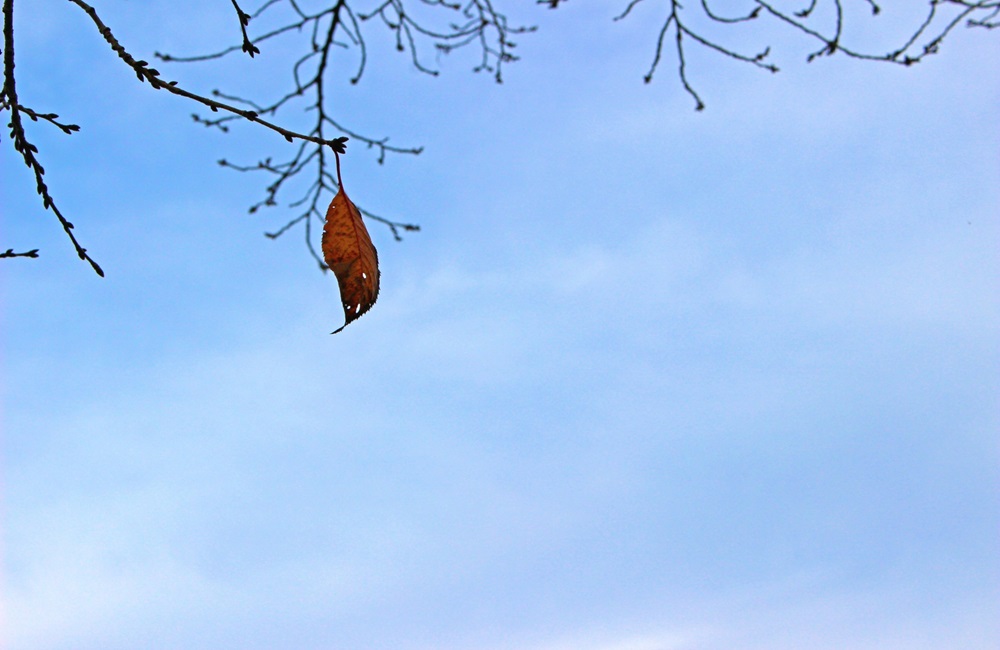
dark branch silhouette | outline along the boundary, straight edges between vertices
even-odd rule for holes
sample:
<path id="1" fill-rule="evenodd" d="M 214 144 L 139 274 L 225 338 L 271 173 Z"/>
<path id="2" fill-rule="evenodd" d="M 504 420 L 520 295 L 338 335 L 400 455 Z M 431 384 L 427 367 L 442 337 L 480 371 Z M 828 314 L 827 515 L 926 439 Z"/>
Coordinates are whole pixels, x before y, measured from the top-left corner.
<path id="1" fill-rule="evenodd" d="M 238 51 L 254 58 L 279 38 L 293 39 L 298 52 L 290 63 L 286 91 L 267 101 L 216 90 L 204 95 L 167 80 L 147 62 L 131 55 L 90 5 L 82 0 L 66 0 L 86 13 L 102 38 L 141 82 L 193 102 L 208 110 L 208 114 L 193 113 L 194 122 L 226 132 L 236 123 L 249 123 L 281 136 L 286 153 L 243 165 L 221 159 L 218 164 L 235 171 L 263 173 L 268 179 L 262 198 L 249 207 L 250 213 L 285 202 L 297 214 L 266 236 L 275 238 L 302 224 L 308 250 L 321 268 L 326 268 L 315 248 L 312 224 L 323 220 L 326 194 L 335 195 L 339 184 L 330 172 L 331 151 L 343 153 L 349 137 L 373 151 L 381 164 L 388 154 L 420 154 L 422 147 L 391 145 L 388 137 L 362 134 L 336 119 L 330 100 L 331 69 L 347 65 L 354 70 L 349 83 L 359 83 L 369 62 L 366 34 L 372 29 L 386 29 L 392 34 L 397 51 L 409 53 L 410 63 L 420 72 L 436 77 L 438 69 L 428 63 L 428 53 L 445 54 L 468 47 L 480 52 L 473 71 L 487 73 L 501 84 L 505 65 L 516 60 L 513 38 L 535 30 L 529 26 L 512 26 L 494 5 L 501 0 L 385 0 L 364 12 L 357 10 L 360 0 L 328 0 L 328 6 L 307 11 L 300 0 L 261 0 L 253 11 L 245 11 L 237 0 L 231 0 L 240 28 L 240 41 L 205 54 L 180 56 L 156 52 L 155 57 L 166 63 L 212 62 Z M 658 13 L 652 61 L 643 79 L 649 84 L 664 58 L 675 57 L 678 80 L 700 111 L 706 106 L 689 79 L 687 53 L 692 44 L 772 73 L 779 69 L 768 60 L 772 47 L 764 46 L 758 53 L 745 53 L 724 44 L 732 29 L 752 30 L 765 19 L 819 42 L 819 48 L 807 55 L 807 61 L 839 53 L 851 58 L 910 66 L 939 51 L 943 42 L 960 26 L 990 30 L 1000 26 L 1000 0 L 924 0 L 926 14 L 899 46 L 887 52 L 865 52 L 849 43 L 853 25 L 849 25 L 844 0 L 811 0 L 800 10 L 787 9 L 790 0 L 745 0 L 744 11 L 718 10 L 711 0 L 688 1 L 689 7 L 677 0 L 628 0 L 615 21 L 625 20 L 647 8 Z M 57 207 L 45 182 L 37 148 L 28 140 L 24 119 L 50 125 L 70 135 L 80 127 L 60 121 L 57 114 L 38 111 L 20 102 L 15 77 L 13 0 L 3 0 L 3 86 L 0 95 L 0 112 L 9 111 L 10 141 L 34 176 L 43 207 L 55 215 L 80 258 L 88 262 L 100 276 L 104 273 L 75 237 L 74 227 Z M 365 218 L 385 225 L 398 241 L 402 232 L 419 230 L 419 226 L 385 218 L 358 206 Z M 309 130 L 296 131 L 281 124 L 292 108 L 306 109 L 313 117 Z M 0 258 L 37 257 L 37 249 L 18 254 L 9 248 Z M 882 14 L 876 0 L 857 0 L 865 3 L 873 19 Z M 537 4 L 556 10 L 570 0 L 536 0 Z"/>
<path id="2" fill-rule="evenodd" d="M 777 66 L 765 62 L 771 50 L 769 45 L 756 54 L 742 54 L 722 44 L 718 37 L 706 35 L 690 26 L 702 23 L 726 25 L 744 24 L 768 16 L 821 43 L 820 48 L 807 55 L 807 63 L 821 56 L 831 56 L 839 52 L 851 58 L 892 63 L 909 66 L 938 51 L 943 40 L 959 25 L 989 29 L 997 28 L 1000 0 L 926 0 L 927 13 L 923 21 L 900 46 L 886 53 L 867 53 L 844 44 L 847 27 L 845 23 L 844 0 L 811 0 L 805 8 L 792 13 L 777 7 L 778 3 L 761 0 L 746 0 L 752 9 L 743 15 L 729 17 L 718 14 L 709 5 L 709 0 L 703 0 L 692 10 L 677 0 L 630 0 L 616 20 L 626 19 L 639 5 L 646 3 L 667 8 L 656 39 L 653 60 L 644 80 L 651 82 L 664 54 L 666 38 L 672 33 L 674 38 L 679 82 L 695 101 L 697 111 L 704 110 L 705 104 L 688 79 L 686 64 L 686 39 L 733 59 L 772 72 L 778 72 Z M 873 17 L 882 13 L 875 0 L 865 0 Z M 554 9 L 569 0 L 536 0 Z M 832 15 L 832 26 L 827 25 L 825 36 L 821 14 Z"/>
<path id="3" fill-rule="evenodd" d="M 0 258 L 12 258 L 17 257 L 38 258 L 38 249 L 34 249 L 24 252 L 16 252 L 12 249 L 7 249 L 6 251 L 0 254 Z"/>
<path id="4" fill-rule="evenodd" d="M 704 35 L 689 26 L 707 18 L 709 23 L 731 25 L 750 22 L 764 16 L 769 16 L 820 42 L 822 46 L 805 57 L 808 63 L 821 56 L 832 56 L 839 52 L 851 58 L 892 63 L 909 66 L 938 51 L 943 40 L 959 25 L 992 29 L 998 26 L 997 16 L 1000 12 L 1000 0 L 927 0 L 927 15 L 900 47 L 885 53 L 868 53 L 844 45 L 845 24 L 843 0 L 811 0 L 806 8 L 790 13 L 777 8 L 774 3 L 761 0 L 747 0 L 754 7 L 743 16 L 727 17 L 716 13 L 709 5 L 709 0 L 702 0 L 696 9 L 688 9 L 677 0 L 650 0 L 651 4 L 666 5 L 669 9 L 660 29 L 651 65 L 643 80 L 651 82 L 663 55 L 664 42 L 669 33 L 673 31 L 676 48 L 678 77 L 683 87 L 695 101 L 695 110 L 702 110 L 706 106 L 688 80 L 685 56 L 685 38 L 733 59 L 776 73 L 777 67 L 764 61 L 772 50 L 768 45 L 756 55 L 742 54 L 721 44 L 716 38 Z M 823 28 L 814 24 L 822 22 L 823 8 L 834 17 L 832 29 L 825 37 Z M 616 20 L 623 20 L 638 6 L 648 0 L 631 0 Z M 874 16 L 881 14 L 881 9 L 875 0 L 865 0 Z M 567 0 L 538 0 L 539 4 L 545 4 L 554 9 Z"/>
<path id="5" fill-rule="evenodd" d="M 0 98 L 0 110 L 10 110 L 10 135 L 14 148 L 22 157 L 25 163 L 31 170 L 35 178 L 37 193 L 41 196 L 43 207 L 53 212 L 72 243 L 80 259 L 88 262 L 97 274 L 103 277 L 103 270 L 87 253 L 73 233 L 74 225 L 65 218 L 55 203 L 44 180 L 44 169 L 36 156 L 39 149 L 28 141 L 21 117 L 22 113 L 34 121 L 43 120 L 55 125 L 65 133 L 70 134 L 80 128 L 74 125 L 57 122 L 58 114 L 41 114 L 20 104 L 18 100 L 15 77 L 15 70 L 13 14 L 13 0 L 3 0 L 3 34 L 4 80 Z M 37 248 L 23 254 L 14 254 L 11 248 L 1 257 L 37 257 Z"/>
<path id="6" fill-rule="evenodd" d="M 409 51 L 412 65 L 421 72 L 434 76 L 439 73 L 424 62 L 423 55 L 427 49 L 445 54 L 470 45 L 478 45 L 482 56 L 474 72 L 488 72 L 500 83 L 504 64 L 514 61 L 512 36 L 533 30 L 529 27 L 511 27 L 504 15 L 497 12 L 489 0 L 471 0 L 463 5 L 442 0 L 420 0 L 434 9 L 441 27 L 432 25 L 429 18 L 417 19 L 405 0 L 387 0 L 367 13 L 357 13 L 348 0 L 339 0 L 323 10 L 307 13 L 293 0 L 267 0 L 250 16 L 237 7 L 242 24 L 271 19 L 258 36 L 207 54 L 180 56 L 156 52 L 156 56 L 164 62 L 198 62 L 215 60 L 252 46 L 254 53 L 274 39 L 286 35 L 309 34 L 308 40 L 302 39 L 303 51 L 290 67 L 290 89 L 270 103 L 215 90 L 211 94 L 250 109 L 258 115 L 274 116 L 294 105 L 303 106 L 314 114 L 314 124 L 308 133 L 313 139 L 300 143 L 289 156 L 278 162 L 270 156 L 254 164 L 236 164 L 222 158 L 218 164 L 240 172 L 262 172 L 271 177 L 262 199 L 250 206 L 250 213 L 279 204 L 279 195 L 287 195 L 295 178 L 306 174 L 313 180 L 286 205 L 302 210 L 281 227 L 265 234 L 274 239 L 302 223 L 307 249 L 321 268 L 327 268 L 315 248 L 312 222 L 323 223 L 326 196 L 336 194 L 339 185 L 329 171 L 329 157 L 319 140 L 324 140 L 328 129 L 348 137 L 377 152 L 378 163 L 383 163 L 387 154 L 419 154 L 423 147 L 402 147 L 389 144 L 389 137 L 374 137 L 357 132 L 334 118 L 327 98 L 328 70 L 337 45 L 356 50 L 355 72 L 349 81 L 354 85 L 361 79 L 369 58 L 363 23 L 380 24 L 394 34 L 397 51 Z M 402 232 L 420 230 L 418 225 L 386 219 L 359 205 L 360 212 L 367 218 L 387 226 L 395 239 L 400 241 Z M 196 114 L 192 118 L 200 124 L 228 131 L 230 124 L 243 118 L 239 113 L 207 118 Z M 287 10 L 284 16 L 275 15 L 280 7 Z"/>

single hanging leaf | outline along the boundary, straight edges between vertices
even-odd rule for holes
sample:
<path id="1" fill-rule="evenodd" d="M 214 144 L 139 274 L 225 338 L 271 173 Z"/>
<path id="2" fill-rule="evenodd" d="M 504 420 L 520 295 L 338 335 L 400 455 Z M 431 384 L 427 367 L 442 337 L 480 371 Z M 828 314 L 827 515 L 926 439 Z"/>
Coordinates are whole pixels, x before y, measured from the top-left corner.
<path id="1" fill-rule="evenodd" d="M 327 266 L 333 271 L 338 280 L 343 308 L 345 313 L 345 323 L 332 333 L 337 333 L 369 310 L 375 303 L 378 295 L 380 274 L 378 267 L 377 253 L 358 209 L 347 196 L 341 182 L 339 190 L 328 209 L 322 237 L 322 249 Z"/>

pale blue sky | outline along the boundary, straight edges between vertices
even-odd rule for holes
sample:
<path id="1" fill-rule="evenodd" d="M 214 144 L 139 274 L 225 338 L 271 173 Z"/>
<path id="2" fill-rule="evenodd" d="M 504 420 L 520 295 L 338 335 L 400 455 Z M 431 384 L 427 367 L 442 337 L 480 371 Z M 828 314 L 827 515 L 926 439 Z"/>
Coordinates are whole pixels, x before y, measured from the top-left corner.
<path id="1" fill-rule="evenodd" d="M 806 66 L 807 41 L 777 37 L 780 74 L 770 75 L 692 49 L 688 73 L 709 107 L 695 114 L 667 58 L 653 85 L 642 84 L 659 26 L 652 5 L 626 22 L 610 22 L 625 3 L 568 3 L 555 12 L 521 7 L 540 32 L 523 38 L 502 87 L 467 72 L 475 60 L 453 53 L 436 80 L 413 73 L 404 56 L 375 49 L 362 84 L 350 87 L 353 59 L 345 58 L 336 97 L 345 124 L 427 151 L 376 165 L 370 152 L 349 143 L 343 171 L 353 199 L 376 212 L 424 227 L 400 244 L 373 223 L 382 269 L 382 294 L 371 312 L 333 338 L 342 318 L 335 280 L 318 272 L 296 231 L 275 242 L 262 237 L 292 214 L 281 208 L 248 216 L 263 180 L 218 168 L 217 158 L 248 162 L 283 151 L 281 139 L 248 127 L 224 136 L 191 123 L 192 105 L 137 84 L 75 8 L 60 0 L 18 4 L 20 100 L 83 126 L 72 138 L 31 125 L 54 196 L 108 276 L 100 280 L 75 256 L 55 222 L 39 208 L 27 171 L 4 141 L 2 247 L 41 248 L 40 260 L 3 260 L 3 628 L 9 650 L 241 649 L 366 650 L 985 649 L 1000 644 L 1000 454 L 1000 262 L 1000 141 L 996 35 L 963 32 L 912 70 L 826 58 Z M 236 29 L 229 3 L 106 1 L 97 8 L 134 54 L 195 51 L 230 42 Z M 285 89 L 281 47 L 219 65 L 157 67 L 197 89 Z"/>

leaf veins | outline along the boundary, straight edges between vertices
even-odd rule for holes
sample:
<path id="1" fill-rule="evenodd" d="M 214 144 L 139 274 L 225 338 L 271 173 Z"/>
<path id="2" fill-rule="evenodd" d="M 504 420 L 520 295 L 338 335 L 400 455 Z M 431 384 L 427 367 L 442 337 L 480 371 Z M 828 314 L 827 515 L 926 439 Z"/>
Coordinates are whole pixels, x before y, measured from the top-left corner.
<path id="1" fill-rule="evenodd" d="M 364 314 L 375 304 L 378 295 L 380 275 L 377 253 L 358 209 L 348 197 L 341 181 L 339 188 L 328 209 L 322 237 L 322 251 L 327 265 L 337 276 L 346 323 L 332 333 L 337 333 Z M 338 155 L 338 182 L 340 180 Z"/>

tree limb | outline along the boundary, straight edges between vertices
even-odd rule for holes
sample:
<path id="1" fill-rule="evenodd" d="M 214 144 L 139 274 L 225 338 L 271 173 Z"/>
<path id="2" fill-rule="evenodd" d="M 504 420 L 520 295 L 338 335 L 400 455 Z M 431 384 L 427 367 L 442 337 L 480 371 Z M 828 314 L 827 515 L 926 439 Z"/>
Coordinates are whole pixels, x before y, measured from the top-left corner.
<path id="1" fill-rule="evenodd" d="M 99 276 L 104 277 L 103 270 L 78 241 L 73 232 L 74 225 L 65 218 L 55 203 L 44 180 L 44 169 L 36 157 L 38 150 L 27 138 L 21 116 L 22 112 L 33 120 L 43 119 L 57 126 L 68 134 L 78 129 L 77 125 L 65 125 L 56 121 L 57 114 L 40 114 L 31 109 L 25 109 L 18 101 L 15 73 L 13 10 L 13 0 L 3 0 L 3 31 L 4 79 L 0 99 L 1 110 L 10 110 L 10 134 L 15 150 L 20 153 L 26 165 L 34 174 L 37 193 L 41 196 L 43 207 L 52 211 L 57 218 L 81 260 L 87 261 Z M 15 254 L 9 249 L 2 257 L 37 257 L 37 249 L 23 254 Z"/>

